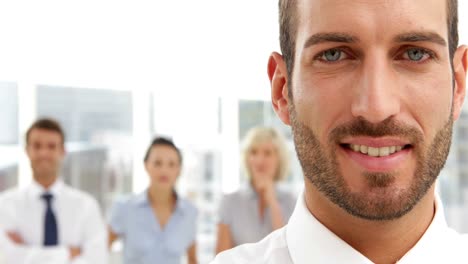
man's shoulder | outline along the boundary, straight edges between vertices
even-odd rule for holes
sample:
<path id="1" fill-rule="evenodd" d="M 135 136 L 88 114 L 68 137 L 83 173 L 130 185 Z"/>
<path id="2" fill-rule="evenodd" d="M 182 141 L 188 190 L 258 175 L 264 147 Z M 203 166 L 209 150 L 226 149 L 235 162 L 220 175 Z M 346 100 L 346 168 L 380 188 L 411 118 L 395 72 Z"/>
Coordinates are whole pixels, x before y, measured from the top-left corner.
<path id="1" fill-rule="evenodd" d="M 0 202 L 11 202 L 16 200 L 21 197 L 25 195 L 26 193 L 24 189 L 16 188 L 10 188 L 12 189 L 8 189 L 0 193 Z"/>
<path id="2" fill-rule="evenodd" d="M 64 185 L 64 193 L 67 198 L 75 201 L 80 203 L 84 203 L 90 205 L 96 205 L 98 204 L 96 199 L 90 194 L 86 192 L 68 185 Z"/>
<path id="3" fill-rule="evenodd" d="M 443 228 L 445 229 L 440 229 L 436 236 L 431 236 L 430 240 L 426 239 L 422 239 L 415 248 L 412 249 L 407 255 L 404 263 L 468 263 L 468 251 L 466 250 L 468 247 L 468 235 L 464 234 L 461 234 L 450 228 Z"/>
<path id="4" fill-rule="evenodd" d="M 468 261 L 468 250 L 466 250 L 468 247 L 468 234 L 461 234 L 451 229 L 448 231 L 447 238 L 443 241 L 443 245 L 439 247 L 442 252 L 446 252 L 443 254 L 449 254 L 453 256 L 456 256 L 463 259 Z"/>
<path id="5" fill-rule="evenodd" d="M 256 243 L 245 244 L 223 252 L 217 255 L 215 259 L 211 264 L 277 264 L 285 264 L 292 263 L 286 241 L 286 226 L 273 232 L 262 240 Z"/>

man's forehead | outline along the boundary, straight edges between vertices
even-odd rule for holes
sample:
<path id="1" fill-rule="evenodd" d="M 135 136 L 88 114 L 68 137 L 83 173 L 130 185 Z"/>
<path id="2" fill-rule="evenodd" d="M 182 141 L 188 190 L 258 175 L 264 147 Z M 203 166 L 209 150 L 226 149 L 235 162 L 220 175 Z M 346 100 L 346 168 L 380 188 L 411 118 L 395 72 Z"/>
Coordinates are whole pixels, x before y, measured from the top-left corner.
<path id="1" fill-rule="evenodd" d="M 353 8 L 357 6 L 373 8 L 374 9 L 385 9 L 390 8 L 394 5 L 403 7 L 410 3 L 414 4 L 420 8 L 422 12 L 427 11 L 427 6 L 437 6 L 445 11 L 448 5 L 448 0 L 294 0 L 297 4 L 299 9 L 312 6 L 318 8 L 318 12 L 322 8 L 339 8 L 344 7 Z M 352 16 L 351 12 L 349 15 Z"/>
<path id="2" fill-rule="evenodd" d="M 419 31 L 425 31 L 437 33 L 445 38 L 448 36 L 447 27 L 447 4 L 446 0 L 298 0 L 298 5 L 296 10 L 298 17 L 298 32 L 306 33 L 307 35 L 325 32 L 345 32 L 358 37 L 361 35 L 370 34 L 388 37 L 394 36 L 404 32 Z"/>
<path id="3" fill-rule="evenodd" d="M 45 139 L 56 138 L 60 139 L 61 137 L 60 133 L 56 131 L 47 129 L 37 128 L 35 128 L 31 130 L 29 137 L 30 139 L 34 139 L 38 140 Z"/>

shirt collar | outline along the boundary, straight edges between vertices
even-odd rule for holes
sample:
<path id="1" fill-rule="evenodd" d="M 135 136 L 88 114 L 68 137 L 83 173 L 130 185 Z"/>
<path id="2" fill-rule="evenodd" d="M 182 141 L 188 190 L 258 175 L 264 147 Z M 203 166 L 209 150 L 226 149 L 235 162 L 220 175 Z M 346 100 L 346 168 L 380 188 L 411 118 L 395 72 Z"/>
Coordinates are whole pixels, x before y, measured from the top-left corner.
<path id="1" fill-rule="evenodd" d="M 331 263 L 363 264 L 374 263 L 349 245 L 319 222 L 309 211 L 306 205 L 304 197 L 304 192 L 302 192 L 298 199 L 295 209 L 290 219 L 286 228 L 286 238 L 289 250 L 293 263 Z M 436 209 L 434 217 L 430 225 L 421 239 L 398 263 L 423 263 L 421 257 L 425 260 L 432 252 L 436 252 L 440 249 L 442 235 L 447 234 L 447 225 L 444 217 L 442 205 L 439 197 L 437 194 L 435 205 Z M 319 240 L 319 246 L 309 246 L 316 244 Z M 333 256 L 333 260 L 329 259 Z"/>
<path id="2" fill-rule="evenodd" d="M 447 224 L 445 219 L 443 207 L 440 197 L 436 193 L 435 200 L 435 214 L 433 219 L 430 225 L 424 234 L 415 246 L 397 262 L 400 263 L 427 263 L 431 262 L 431 258 L 438 252 L 445 252 L 442 248 L 447 246 L 449 247 L 451 246 L 449 242 L 451 238 L 451 235 L 455 234 L 455 232 L 449 228 Z"/>
<path id="3" fill-rule="evenodd" d="M 141 193 L 136 196 L 136 202 L 138 205 L 145 206 L 150 206 L 150 203 L 148 195 L 148 189 L 145 190 L 145 191 Z M 177 192 L 174 191 L 176 196 L 176 203 L 175 212 L 184 212 L 187 206 L 186 202 L 179 196 Z"/>
<path id="4" fill-rule="evenodd" d="M 136 204 L 141 205 L 149 205 L 148 191 L 146 189 L 145 191 L 140 193 L 136 195 L 135 200 Z"/>
<path id="5" fill-rule="evenodd" d="M 46 189 L 36 181 L 34 179 L 31 183 L 28 189 L 28 192 L 31 197 L 35 198 L 39 198 L 46 192 L 51 194 L 55 197 L 59 196 L 62 191 L 64 187 L 64 184 L 61 179 L 57 179 L 48 189 Z"/>

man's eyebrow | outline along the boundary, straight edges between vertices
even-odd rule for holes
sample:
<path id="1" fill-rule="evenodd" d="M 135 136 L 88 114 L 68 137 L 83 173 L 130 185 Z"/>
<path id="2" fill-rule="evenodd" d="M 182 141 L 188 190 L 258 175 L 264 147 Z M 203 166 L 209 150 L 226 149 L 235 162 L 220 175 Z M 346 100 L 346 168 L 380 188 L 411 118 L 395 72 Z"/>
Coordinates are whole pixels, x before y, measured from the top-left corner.
<path id="1" fill-rule="evenodd" d="M 333 42 L 350 43 L 354 43 L 359 41 L 360 40 L 356 37 L 345 33 L 317 33 L 308 38 L 304 45 L 304 48 L 307 48 L 311 46 L 326 42 Z"/>
<path id="2" fill-rule="evenodd" d="M 308 38 L 304 45 L 304 48 L 307 48 L 311 46 L 326 42 L 352 43 L 360 42 L 358 37 L 349 34 L 343 33 L 317 33 Z M 395 42 L 431 42 L 443 46 L 447 46 L 447 41 L 442 37 L 438 34 L 433 32 L 419 31 L 410 32 L 397 35 L 394 39 Z"/>
<path id="3" fill-rule="evenodd" d="M 396 36 L 394 39 L 395 42 L 430 42 L 444 46 L 447 46 L 447 43 L 445 39 L 438 34 L 433 32 L 420 31 L 416 31 L 414 32 L 410 32 L 401 34 Z"/>

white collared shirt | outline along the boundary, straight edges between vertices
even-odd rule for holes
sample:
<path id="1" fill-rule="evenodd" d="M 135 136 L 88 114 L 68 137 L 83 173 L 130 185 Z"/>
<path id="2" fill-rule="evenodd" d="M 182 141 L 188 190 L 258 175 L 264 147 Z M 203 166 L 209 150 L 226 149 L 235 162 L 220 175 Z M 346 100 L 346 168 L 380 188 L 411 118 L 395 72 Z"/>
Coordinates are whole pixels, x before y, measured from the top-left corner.
<path id="1" fill-rule="evenodd" d="M 97 203 L 90 195 L 65 185 L 62 181 L 57 180 L 48 191 L 53 194 L 52 207 L 57 219 L 59 246 L 43 247 L 45 202 L 40 196 L 47 191 L 43 187 L 34 181 L 27 188 L 8 190 L 0 195 L 0 249 L 5 256 L 7 263 L 24 264 L 70 264 L 107 264 L 107 233 L 105 224 Z M 16 232 L 24 239 L 25 246 L 20 246 L 14 243 L 7 237 L 5 232 Z M 82 250 L 80 256 L 70 261 L 69 247 L 78 247 Z"/>
<path id="2" fill-rule="evenodd" d="M 328 263 L 333 264 L 337 263 L 356 264 L 367 264 L 374 263 L 345 242 L 320 223 L 307 209 L 304 199 L 304 194 L 301 194 L 297 202 L 294 212 L 286 226 L 274 232 L 258 243 L 246 244 L 224 252 L 220 253 L 211 264 L 319 264 Z M 433 220 L 423 236 L 409 252 L 397 262 L 398 264 L 433 263 L 468 263 L 468 236 L 460 235 L 448 227 L 445 220 L 441 203 L 437 197 L 436 202 L 436 212 Z"/>

